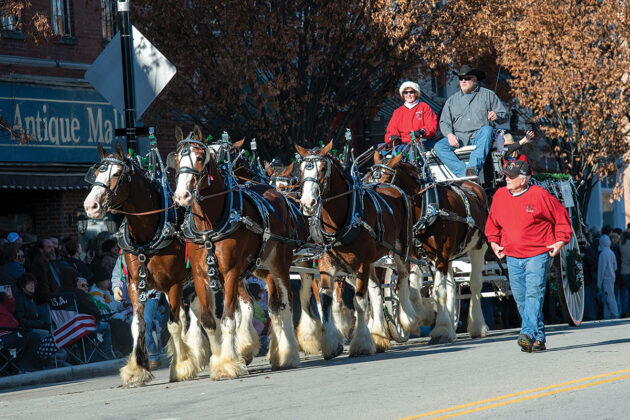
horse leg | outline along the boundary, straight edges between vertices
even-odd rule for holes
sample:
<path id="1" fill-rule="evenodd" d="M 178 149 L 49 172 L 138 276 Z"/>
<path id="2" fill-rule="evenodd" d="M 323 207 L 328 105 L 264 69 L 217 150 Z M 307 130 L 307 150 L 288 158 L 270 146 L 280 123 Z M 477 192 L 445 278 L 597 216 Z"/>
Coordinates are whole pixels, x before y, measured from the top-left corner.
<path id="1" fill-rule="evenodd" d="M 224 275 L 224 286 L 225 296 L 223 313 L 220 324 L 222 339 L 219 359 L 214 367 L 211 360 L 211 370 L 210 374 L 212 379 L 231 378 L 235 378 L 247 374 L 247 370 L 244 359 L 239 356 L 236 347 L 236 310 L 238 294 L 238 283 L 243 281 L 238 273 L 233 269 Z"/>
<path id="2" fill-rule="evenodd" d="M 414 308 L 416 315 L 416 319 L 419 324 L 425 326 L 429 326 L 433 324 L 435 320 L 435 311 L 430 298 L 426 298 L 421 294 L 423 278 L 422 272 L 419 266 L 414 264 L 411 269 L 409 276 L 410 290 L 410 300 Z"/>
<path id="3" fill-rule="evenodd" d="M 371 334 L 367 327 L 365 315 L 368 308 L 368 301 L 366 295 L 369 279 L 371 265 L 367 264 L 362 264 L 359 269 L 356 281 L 354 304 L 356 312 L 356 319 L 352 339 L 350 345 L 349 353 L 350 357 L 365 355 L 373 355 L 376 351 L 375 344 Z"/>
<path id="4" fill-rule="evenodd" d="M 291 257 L 290 251 L 281 253 L 278 245 L 273 252 L 275 257 L 270 265 L 270 272 L 266 279 L 269 292 L 268 308 L 273 332 L 269 347 L 269 361 L 273 370 L 294 368 L 300 365 L 299 348 L 293 327 L 292 304 L 292 293 L 290 284 L 289 267 L 282 261 L 290 261 Z"/>
<path id="5" fill-rule="evenodd" d="M 300 294 L 301 312 L 300 321 L 297 328 L 297 337 L 300 349 L 306 354 L 321 354 L 321 321 L 315 316 L 311 300 L 312 296 L 312 286 L 314 278 L 313 274 L 304 273 L 300 273 L 301 283 Z"/>
<path id="6" fill-rule="evenodd" d="M 170 307 L 169 318 L 167 325 L 168 330 L 171 336 L 167 345 L 168 354 L 171 358 L 169 377 L 171 382 L 187 380 L 195 377 L 200 369 L 187 343 L 183 340 L 185 328 L 184 324 L 185 318 L 180 318 L 180 306 L 182 299 L 182 291 L 181 284 L 177 283 L 172 285 L 168 293 L 168 299 Z"/>
<path id="7" fill-rule="evenodd" d="M 383 309 L 383 298 L 381 286 L 381 279 L 377 277 L 376 270 L 372 266 L 368 287 L 368 291 L 371 308 L 371 317 L 368 326 L 375 344 L 376 353 L 386 352 L 391 346 L 388 329 L 386 325 Z"/>
<path id="8" fill-rule="evenodd" d="M 350 309 L 344 305 L 342 297 L 343 288 L 345 287 L 345 283 L 335 281 L 333 285 L 333 294 L 334 298 L 332 304 L 332 308 L 333 320 L 337 328 L 346 339 L 350 337 L 354 323 L 354 315 Z"/>
<path id="9" fill-rule="evenodd" d="M 129 356 L 126 365 L 121 368 L 119 372 L 124 385 L 130 387 L 139 386 L 143 386 L 153 379 L 153 376 L 149 369 L 149 356 L 145 339 L 145 331 L 146 327 L 144 319 L 144 304 L 140 304 L 137 300 L 137 293 L 130 293 L 132 300 L 134 310 L 131 328 L 134 343 L 132 351 Z M 135 292 L 135 288 L 130 287 L 130 292 Z"/>
<path id="10" fill-rule="evenodd" d="M 190 319 L 190 325 L 185 335 L 184 340 L 188 345 L 195 361 L 195 363 L 198 368 L 198 372 L 202 372 L 208 364 L 209 356 L 209 342 L 202 332 L 199 318 L 201 313 L 199 299 L 195 296 L 193 300 L 190 303 L 189 315 Z M 180 311 L 180 319 L 186 319 L 185 312 Z"/>
<path id="11" fill-rule="evenodd" d="M 482 273 L 485 255 L 487 247 L 484 241 L 483 246 L 479 249 L 470 250 L 468 254 L 471 262 L 470 285 L 471 294 L 468 323 L 468 332 L 472 338 L 485 337 L 488 331 L 488 327 L 485 322 L 481 306 L 481 290 L 483 286 L 483 280 Z"/>
<path id="12" fill-rule="evenodd" d="M 251 363 L 254 357 L 260 349 L 260 342 L 258 334 L 253 325 L 254 305 L 251 297 L 244 286 L 244 284 L 241 280 L 238 287 L 239 321 L 236 336 L 236 346 L 238 354 L 242 356 L 247 366 Z"/>
<path id="13" fill-rule="evenodd" d="M 311 287 L 316 304 L 319 316 L 319 320 L 320 318 L 321 320 L 323 311 L 320 296 L 320 281 L 318 281 L 318 279 L 313 276 L 313 279 Z"/>
<path id="14" fill-rule="evenodd" d="M 437 306 L 437 314 L 435 327 L 430 334 L 432 343 L 453 342 L 456 338 L 455 330 L 453 328 L 453 323 L 448 311 L 447 304 L 447 289 L 446 291 L 447 276 L 450 269 L 450 262 L 446 268 L 446 273 L 439 269 L 436 271 L 434 288 L 434 293 Z"/>
<path id="15" fill-rule="evenodd" d="M 320 279 L 321 283 L 320 292 L 320 299 L 322 307 L 321 311 L 322 323 L 322 356 L 327 360 L 334 358 L 343 352 L 343 346 L 344 338 L 334 324 L 332 313 L 332 307 L 333 295 L 331 286 L 336 274 L 337 268 L 329 261 L 329 257 L 325 256 L 318 261 L 318 269 L 320 273 Z"/>
<path id="16" fill-rule="evenodd" d="M 221 350 L 221 331 L 218 327 L 218 322 L 215 312 L 216 308 L 215 301 L 215 296 L 209 286 L 209 282 L 205 260 L 205 253 L 202 253 L 200 258 L 195 258 L 191 257 L 195 290 L 199 308 L 199 321 L 206 334 L 209 341 L 210 351 L 211 355 L 209 360 L 210 370 L 210 377 L 212 378 L 220 358 Z M 209 363 L 206 355 L 205 359 L 203 353 L 199 353 L 199 357 L 202 358 L 198 364 L 200 368 Z M 196 305 L 191 304 L 191 312 L 195 311 Z M 199 264 L 200 260 L 204 264 Z"/>
<path id="17" fill-rule="evenodd" d="M 403 261 L 397 254 L 394 258 L 398 273 L 397 283 L 398 289 L 398 295 L 400 311 L 399 312 L 399 320 L 403 328 L 408 332 L 417 332 L 418 326 L 416 318 L 416 314 L 410 300 L 409 271 L 409 263 Z"/>
<path id="18" fill-rule="evenodd" d="M 450 267 L 446 279 L 446 286 L 447 308 L 448 312 L 450 316 L 454 331 L 456 332 L 458 327 L 460 313 L 457 307 L 460 304 L 457 300 L 457 286 L 454 277 L 454 273 L 451 265 Z"/>

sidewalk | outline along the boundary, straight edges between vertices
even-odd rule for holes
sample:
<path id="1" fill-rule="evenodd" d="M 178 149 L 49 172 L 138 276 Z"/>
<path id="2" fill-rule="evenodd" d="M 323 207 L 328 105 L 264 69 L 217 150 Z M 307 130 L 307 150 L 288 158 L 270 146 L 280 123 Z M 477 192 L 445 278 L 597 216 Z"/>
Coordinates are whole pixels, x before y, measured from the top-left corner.
<path id="1" fill-rule="evenodd" d="M 125 363 L 127 358 L 125 358 L 59 368 L 26 373 L 0 378 L 0 392 L 7 392 L 20 387 L 70 381 L 89 378 L 111 375 L 117 375 L 120 369 Z M 168 366 L 169 360 L 167 356 L 163 355 L 160 360 L 163 366 Z"/>

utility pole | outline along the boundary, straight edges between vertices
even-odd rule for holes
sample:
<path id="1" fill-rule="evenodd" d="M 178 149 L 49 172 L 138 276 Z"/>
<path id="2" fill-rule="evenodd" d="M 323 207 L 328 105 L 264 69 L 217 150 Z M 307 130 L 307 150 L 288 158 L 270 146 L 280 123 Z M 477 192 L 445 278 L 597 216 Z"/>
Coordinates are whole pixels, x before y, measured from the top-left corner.
<path id="1" fill-rule="evenodd" d="M 122 67 L 124 94 L 125 116 L 125 134 L 127 141 L 127 147 L 136 151 L 136 128 L 135 105 L 135 96 L 133 68 L 133 46 L 131 36 L 131 27 L 129 17 L 129 13 L 130 5 L 129 0 L 118 0 L 117 4 L 117 8 L 120 19 L 121 31 L 120 29 L 121 37 Z"/>

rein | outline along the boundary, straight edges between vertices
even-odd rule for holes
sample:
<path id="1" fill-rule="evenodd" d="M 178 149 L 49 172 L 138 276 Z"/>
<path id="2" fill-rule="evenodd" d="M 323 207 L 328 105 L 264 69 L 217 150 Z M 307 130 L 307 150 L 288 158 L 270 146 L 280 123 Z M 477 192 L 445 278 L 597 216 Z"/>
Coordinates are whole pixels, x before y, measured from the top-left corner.
<path id="1" fill-rule="evenodd" d="M 126 212 L 121 210 L 113 209 L 109 210 L 110 213 L 115 214 L 120 214 L 134 216 L 141 216 L 155 214 L 164 212 L 169 210 L 175 207 L 175 203 L 170 206 L 166 208 L 151 211 L 136 213 L 130 212 Z"/>
<path id="2" fill-rule="evenodd" d="M 356 190 L 356 188 L 352 188 L 347 191 L 328 198 L 322 200 L 322 202 L 328 202 L 330 201 L 341 197 L 352 193 Z"/>

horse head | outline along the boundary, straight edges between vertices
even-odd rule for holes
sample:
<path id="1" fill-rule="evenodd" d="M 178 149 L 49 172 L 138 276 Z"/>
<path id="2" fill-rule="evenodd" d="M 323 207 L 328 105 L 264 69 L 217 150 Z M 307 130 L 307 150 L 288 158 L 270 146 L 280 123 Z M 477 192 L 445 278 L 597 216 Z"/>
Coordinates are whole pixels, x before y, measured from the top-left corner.
<path id="1" fill-rule="evenodd" d="M 95 219 L 100 219 L 104 217 L 114 200 L 118 203 L 124 202 L 129 194 L 128 188 L 122 187 L 131 181 L 131 173 L 135 172 L 133 164 L 125 156 L 124 152 L 120 143 L 117 143 L 113 154 L 108 154 L 99 142 L 97 148 L 101 161 L 91 167 L 85 177 L 86 182 L 92 185 L 90 192 L 84 202 L 84 208 L 88 217 Z"/>
<path id="2" fill-rule="evenodd" d="M 195 132 L 191 133 L 188 137 L 184 138 L 181 128 L 176 127 L 175 136 L 178 142 L 176 152 L 172 152 L 168 155 L 167 162 L 167 166 L 176 170 L 176 188 L 173 197 L 176 204 L 185 207 L 192 205 L 193 199 L 193 194 L 197 192 L 202 181 L 206 178 L 209 186 L 210 184 L 210 176 L 204 177 L 204 173 L 208 173 L 206 167 L 212 158 L 212 154 L 207 145 L 200 141 L 201 135 L 200 130 L 195 125 Z"/>
<path id="3" fill-rule="evenodd" d="M 368 182 L 372 182 L 384 184 L 387 183 L 394 183 L 396 178 L 396 169 L 403 155 L 399 154 L 392 158 L 384 158 L 383 160 L 378 152 L 373 154 L 374 163 L 367 177 Z"/>
<path id="4" fill-rule="evenodd" d="M 300 202 L 304 213 L 307 217 L 315 214 L 316 206 L 321 202 L 322 196 L 326 190 L 330 176 L 333 163 L 327 155 L 332 149 L 333 143 L 331 140 L 325 147 L 308 150 L 303 148 L 295 143 L 296 149 L 302 158 L 300 169 L 302 190 Z"/>

